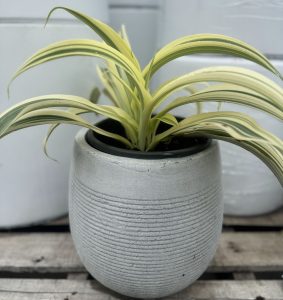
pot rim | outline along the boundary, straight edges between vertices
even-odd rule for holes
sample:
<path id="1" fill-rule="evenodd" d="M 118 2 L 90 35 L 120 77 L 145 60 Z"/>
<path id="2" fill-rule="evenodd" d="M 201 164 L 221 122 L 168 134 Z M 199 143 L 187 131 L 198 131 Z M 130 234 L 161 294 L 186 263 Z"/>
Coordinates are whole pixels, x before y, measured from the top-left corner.
<path id="1" fill-rule="evenodd" d="M 190 156 L 201 152 L 209 147 L 213 139 L 207 139 L 209 138 L 204 139 L 204 143 L 181 149 L 176 150 L 164 151 L 152 151 L 150 152 L 134 150 L 120 148 L 115 146 L 112 146 L 100 140 L 96 137 L 94 132 L 90 128 L 85 135 L 85 140 L 87 144 L 91 147 L 104 153 L 110 154 L 110 155 L 130 158 L 143 159 L 154 160 L 159 159 L 174 158 Z M 99 124 L 106 120 L 102 120 L 101 122 L 96 124 Z"/>

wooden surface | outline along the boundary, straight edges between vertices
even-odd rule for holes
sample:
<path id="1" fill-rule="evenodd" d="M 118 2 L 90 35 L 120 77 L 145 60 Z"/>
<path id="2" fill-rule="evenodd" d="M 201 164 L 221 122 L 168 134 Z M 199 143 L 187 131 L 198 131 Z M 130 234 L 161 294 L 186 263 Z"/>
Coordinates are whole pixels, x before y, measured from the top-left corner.
<path id="1" fill-rule="evenodd" d="M 109 290 L 93 280 L 40 280 L 14 279 L 16 280 L 0 279 L 0 300 L 36 300 L 40 299 L 65 300 L 102 300 L 129 299 Z M 175 295 L 163 298 L 167 300 L 177 300 L 184 299 L 188 300 L 199 299 L 211 299 L 215 300 L 232 299 L 276 300 L 282 300 L 282 282 L 276 280 L 270 281 L 212 281 L 198 281 L 190 287 Z"/>
<path id="2" fill-rule="evenodd" d="M 259 227 L 265 226 L 274 227 L 278 226 L 283 227 L 283 209 L 274 212 L 266 215 L 264 215 L 253 217 L 239 217 L 225 216 L 224 221 L 224 225 L 227 226 L 250 226 L 248 227 L 255 226 L 261 226 Z"/>
<path id="3" fill-rule="evenodd" d="M 81 263 L 75 251 L 68 228 L 68 219 L 64 218 L 51 223 L 34 227 L 0 232 L 0 300 L 71 300 L 75 299 L 86 300 L 103 300 L 128 299 L 109 290 L 98 283 L 87 272 Z M 216 255 L 206 273 L 194 284 L 177 295 L 171 296 L 165 299 L 198 299 L 206 300 L 210 299 L 219 300 L 227 299 L 232 300 L 283 300 L 283 210 L 269 215 L 252 218 L 238 218 L 226 217 L 224 221 L 224 228 Z"/>

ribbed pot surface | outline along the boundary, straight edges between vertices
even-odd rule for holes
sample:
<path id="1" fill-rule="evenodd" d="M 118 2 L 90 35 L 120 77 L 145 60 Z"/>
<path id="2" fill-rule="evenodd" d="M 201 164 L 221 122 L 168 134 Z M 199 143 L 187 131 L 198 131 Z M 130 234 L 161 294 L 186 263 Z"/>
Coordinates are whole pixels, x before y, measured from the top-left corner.
<path id="1" fill-rule="evenodd" d="M 128 158 L 110 155 L 96 150 L 87 144 L 85 140 L 86 130 L 78 132 L 75 142 L 74 155 L 70 177 L 70 194 L 69 201 L 71 232 L 78 253 L 87 270 L 104 285 L 124 295 L 140 298 L 153 298 L 165 296 L 181 290 L 197 279 L 206 269 L 215 252 L 222 225 L 223 206 L 221 194 L 220 169 L 220 161 L 218 145 L 213 142 L 206 150 L 188 157 L 152 160 Z"/>

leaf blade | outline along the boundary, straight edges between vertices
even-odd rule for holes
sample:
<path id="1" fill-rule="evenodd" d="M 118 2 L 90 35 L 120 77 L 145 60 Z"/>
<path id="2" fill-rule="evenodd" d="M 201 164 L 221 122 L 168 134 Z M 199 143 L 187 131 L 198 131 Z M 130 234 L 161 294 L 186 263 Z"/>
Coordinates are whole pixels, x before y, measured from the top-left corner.
<path id="1" fill-rule="evenodd" d="M 65 7 L 59 6 L 53 8 L 49 13 L 46 20 L 45 25 L 47 24 L 50 18 L 54 11 L 59 10 L 63 10 L 69 13 L 84 23 L 98 34 L 107 44 L 116 49 L 122 53 L 127 57 L 140 69 L 138 61 L 133 54 L 127 42 L 122 39 L 111 27 L 104 23 L 98 20 L 72 9 Z"/>
<path id="2" fill-rule="evenodd" d="M 280 73 L 268 60 L 265 56 L 256 49 L 246 43 L 234 38 L 216 34 L 197 34 L 178 39 L 168 44 L 156 53 L 153 65 L 150 70 L 151 61 L 144 69 L 143 72 L 144 77 L 149 75 L 150 79 L 156 71 L 169 62 L 175 59 L 186 55 L 202 53 L 218 53 L 231 55 L 247 59 L 256 63 L 262 66 L 280 78 L 283 79 L 282 75 Z"/>
<path id="3" fill-rule="evenodd" d="M 262 160 L 271 170 L 283 186 L 283 144 L 282 140 L 268 132 L 261 127 L 251 118 L 245 114 L 234 112 L 229 112 L 219 112 L 203 113 L 196 116 L 190 117 L 182 121 L 176 126 L 156 136 L 156 137 L 151 146 L 152 147 L 163 139 L 173 134 L 184 134 L 194 136 L 203 136 L 221 140 L 236 144 L 252 153 Z"/>

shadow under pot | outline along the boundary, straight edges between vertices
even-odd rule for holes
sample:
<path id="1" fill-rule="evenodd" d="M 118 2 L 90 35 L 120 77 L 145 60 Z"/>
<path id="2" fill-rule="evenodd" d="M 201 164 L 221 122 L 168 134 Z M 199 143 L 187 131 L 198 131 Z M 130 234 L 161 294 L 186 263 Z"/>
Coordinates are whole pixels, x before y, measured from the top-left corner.
<path id="1" fill-rule="evenodd" d="M 189 138 L 180 139 L 183 146 L 176 146 L 180 142 L 174 141 L 175 146 L 161 145 L 156 151 L 146 153 L 122 148 L 112 140 L 96 135 L 91 131 L 83 129 L 76 135 L 70 177 L 69 208 L 71 232 L 76 249 L 83 263 L 92 276 L 108 288 L 127 296 L 141 298 L 156 298 L 176 293 L 194 282 L 206 269 L 215 253 L 222 226 L 223 214 L 223 205 L 221 191 L 221 170 L 218 144 L 205 139 Z M 97 125 L 105 129 L 111 128 L 120 131 L 119 125 L 115 121 L 105 120 Z"/>

